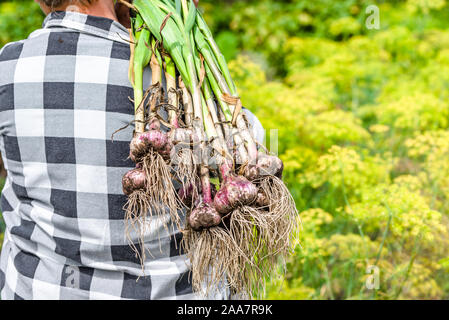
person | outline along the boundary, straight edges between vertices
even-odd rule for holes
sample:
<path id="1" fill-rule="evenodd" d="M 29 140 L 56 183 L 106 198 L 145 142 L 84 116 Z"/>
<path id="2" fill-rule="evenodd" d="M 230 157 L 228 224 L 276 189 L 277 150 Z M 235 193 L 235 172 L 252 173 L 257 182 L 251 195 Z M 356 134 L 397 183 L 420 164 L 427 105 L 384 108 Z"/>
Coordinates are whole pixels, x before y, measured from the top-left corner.
<path id="1" fill-rule="evenodd" d="M 134 167 L 129 156 L 129 143 L 133 134 L 133 125 L 111 136 L 117 130 L 133 121 L 133 90 L 127 76 L 130 56 L 129 39 L 129 9 L 111 0 L 36 0 L 46 15 L 42 29 L 36 30 L 25 40 L 8 44 L 0 50 L 0 151 L 8 174 L 1 196 L 1 207 L 6 225 L 5 237 L 0 259 L 0 299 L 197 299 L 200 295 L 193 293 L 189 275 L 189 262 L 180 248 L 181 232 L 177 228 L 166 230 L 156 218 L 150 220 L 151 230 L 145 239 L 145 246 L 152 254 L 144 261 L 144 269 L 125 238 L 124 207 L 126 200 L 121 184 L 123 174 Z M 216 290 L 211 299 L 229 299 L 228 290 L 224 287 Z M 145 70 L 146 88 L 150 85 L 150 70 Z M 251 121 L 261 128 L 258 120 L 248 112 Z M 138 243 L 137 234 L 133 242 Z"/>

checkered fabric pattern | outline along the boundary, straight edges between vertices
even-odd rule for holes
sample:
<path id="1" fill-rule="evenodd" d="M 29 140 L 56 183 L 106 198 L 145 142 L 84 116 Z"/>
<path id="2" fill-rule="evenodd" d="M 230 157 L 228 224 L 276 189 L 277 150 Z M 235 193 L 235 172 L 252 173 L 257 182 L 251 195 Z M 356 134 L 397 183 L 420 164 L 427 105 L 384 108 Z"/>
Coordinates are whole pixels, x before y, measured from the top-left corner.
<path id="1" fill-rule="evenodd" d="M 124 173 L 135 166 L 128 158 L 133 126 L 121 131 L 111 140 L 112 133 L 133 120 L 133 106 L 129 99 L 133 97 L 133 91 L 128 79 L 129 49 L 127 29 L 112 20 L 75 13 L 55 12 L 47 17 L 42 28 L 31 34 L 28 39 L 7 45 L 0 52 L 0 150 L 8 175 L 1 197 L 1 207 L 7 227 L 0 263 L 0 299 L 195 299 L 189 279 L 189 263 L 179 246 L 182 234 L 176 229 L 166 231 L 162 219 L 154 218 L 149 222 L 151 229 L 145 240 L 145 245 L 153 253 L 145 262 L 145 272 L 125 239 L 124 206 L 126 199 L 122 192 L 121 179 Z M 210 299 L 229 299 L 227 290 L 218 290 Z M 259 138 L 263 130 L 252 114 L 248 113 L 249 120 L 256 123 Z M 149 81 L 151 77 L 150 70 L 146 70 L 144 78 Z"/>

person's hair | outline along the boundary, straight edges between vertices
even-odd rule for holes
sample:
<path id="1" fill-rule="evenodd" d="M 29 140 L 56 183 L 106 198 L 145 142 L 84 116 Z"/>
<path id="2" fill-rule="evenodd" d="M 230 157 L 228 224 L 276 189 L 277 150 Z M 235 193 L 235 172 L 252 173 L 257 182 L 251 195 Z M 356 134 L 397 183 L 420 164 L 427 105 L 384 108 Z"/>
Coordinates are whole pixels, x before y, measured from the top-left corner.
<path id="1" fill-rule="evenodd" d="M 68 2 L 70 2 L 74 3 L 78 2 L 85 5 L 92 4 L 92 3 L 97 0 L 41 0 L 45 5 L 51 8 L 57 8 L 63 5 Z"/>

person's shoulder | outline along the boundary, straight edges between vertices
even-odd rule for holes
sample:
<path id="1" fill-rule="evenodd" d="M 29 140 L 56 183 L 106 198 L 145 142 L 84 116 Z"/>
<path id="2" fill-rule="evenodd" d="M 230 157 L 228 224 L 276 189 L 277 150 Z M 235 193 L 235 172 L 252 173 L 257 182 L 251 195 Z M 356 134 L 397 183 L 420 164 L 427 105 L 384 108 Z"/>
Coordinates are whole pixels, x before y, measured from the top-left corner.
<path id="1" fill-rule="evenodd" d="M 5 103 L 7 102 L 11 102 L 11 98 L 13 95 L 12 91 L 13 91 L 12 85 L 14 81 L 14 77 L 17 64 L 18 60 L 19 60 L 23 50 L 24 40 L 13 42 L 7 44 L 0 49 L 0 101 L 0 107 L 1 105 L 0 111 L 4 111 Z"/>
<path id="2" fill-rule="evenodd" d="M 0 61 L 9 61 L 18 59 L 22 53 L 25 44 L 29 42 L 38 42 L 42 40 L 42 37 L 46 37 L 46 34 L 50 32 L 50 30 L 44 29 L 37 29 L 30 34 L 26 39 L 8 43 L 0 49 Z"/>
<path id="3" fill-rule="evenodd" d="M 0 49 L 0 86 L 3 86 L 12 84 L 14 80 L 14 75 L 19 65 L 21 60 L 26 60 L 26 58 L 42 55 L 42 45 L 44 41 L 42 36 L 49 31 L 42 29 L 37 29 L 30 34 L 26 39 L 8 43 L 1 48 Z"/>
<path id="4" fill-rule="evenodd" d="M 16 60 L 20 57 L 23 47 L 25 40 L 19 40 L 21 41 L 11 42 L 3 46 L 0 50 L 0 62 L 2 62 Z"/>
<path id="5" fill-rule="evenodd" d="M 18 59 L 21 55 L 23 48 L 23 40 L 9 43 L 4 46 L 0 49 L 0 112 L 1 116 L 0 119 L 3 123 L 4 119 L 4 111 L 8 111 L 14 108 L 14 87 L 13 87 L 15 71 Z"/>

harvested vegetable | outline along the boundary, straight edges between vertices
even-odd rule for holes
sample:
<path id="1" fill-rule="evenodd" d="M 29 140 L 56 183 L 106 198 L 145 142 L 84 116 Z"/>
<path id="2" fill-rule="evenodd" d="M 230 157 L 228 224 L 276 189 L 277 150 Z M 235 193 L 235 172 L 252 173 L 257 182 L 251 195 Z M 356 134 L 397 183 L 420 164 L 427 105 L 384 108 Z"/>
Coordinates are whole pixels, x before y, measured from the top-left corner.
<path id="1" fill-rule="evenodd" d="M 258 295 L 263 289 L 265 277 L 275 271 L 278 261 L 290 252 L 297 227 L 297 211 L 292 197 L 282 180 L 283 162 L 277 157 L 260 151 L 242 109 L 242 104 L 226 63 L 207 25 L 192 0 L 134 0 L 130 7 L 137 13 L 133 21 L 131 49 L 133 54 L 130 65 L 130 78 L 134 86 L 135 119 L 136 131 L 130 145 L 130 158 L 137 164 L 137 168 L 127 173 L 123 179 L 124 192 L 128 195 L 127 216 L 131 226 L 140 231 L 142 241 L 145 232 L 144 223 L 147 216 L 169 214 L 171 222 L 181 227 L 179 212 L 187 210 L 182 243 L 191 264 L 193 287 L 196 292 L 207 294 L 221 286 L 227 286 L 231 292 L 243 297 Z M 145 91 L 143 87 L 143 68 L 149 64 L 152 71 L 152 86 Z M 159 115 L 162 108 L 168 114 L 165 118 Z M 137 253 L 145 260 L 143 245 L 141 251 Z M 162 86 L 162 73 L 166 86 Z"/>

